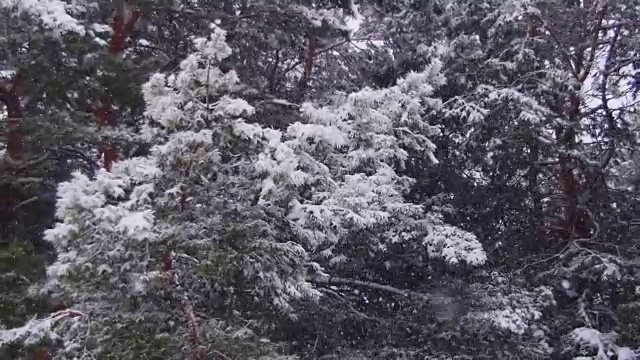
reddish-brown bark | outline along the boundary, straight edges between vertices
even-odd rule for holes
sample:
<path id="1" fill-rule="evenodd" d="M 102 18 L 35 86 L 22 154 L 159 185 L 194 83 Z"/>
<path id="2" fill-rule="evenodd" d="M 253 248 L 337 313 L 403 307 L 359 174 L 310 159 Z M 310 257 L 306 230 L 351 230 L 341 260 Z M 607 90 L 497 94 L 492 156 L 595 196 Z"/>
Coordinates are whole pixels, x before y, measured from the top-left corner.
<path id="1" fill-rule="evenodd" d="M 4 83 L 0 83 L 0 102 L 4 104 L 7 112 L 7 126 L 5 135 L 7 140 L 7 155 L 9 160 L 18 161 L 23 158 L 23 135 L 20 128 L 23 118 L 23 113 L 22 104 L 24 84 L 26 80 L 24 73 L 19 70 L 10 81 Z"/>
<path id="2" fill-rule="evenodd" d="M 181 299 L 179 299 L 182 307 L 182 310 L 187 319 L 188 332 L 189 342 L 191 343 L 193 360 L 206 360 L 206 354 L 203 349 L 200 349 L 198 331 L 198 322 L 192 305 L 189 299 L 183 294 Z M 169 251 L 163 255 L 162 261 L 165 278 L 165 292 L 169 295 L 176 290 L 174 287 L 178 285 L 177 278 L 174 267 L 174 257 L 173 252 Z"/>
<path id="3" fill-rule="evenodd" d="M 24 88 L 26 77 L 22 71 L 18 71 L 11 80 L 0 83 L 0 103 L 4 105 L 7 113 L 7 124 L 3 135 L 6 139 L 6 152 L 0 159 L 0 175 L 19 176 L 20 172 L 24 170 L 21 164 L 25 160 L 24 147 L 24 137 L 21 129 L 23 118 L 23 111 L 22 104 Z M 0 185 L 0 241 L 7 241 L 10 237 L 9 231 L 10 227 L 15 221 L 15 206 L 20 203 L 20 198 L 13 185 L 9 183 Z"/>
<path id="4" fill-rule="evenodd" d="M 112 34 L 109 44 L 109 54 L 114 57 L 120 57 L 126 49 L 126 41 L 131 35 L 140 16 L 140 11 L 132 7 L 124 1 L 114 1 L 115 10 L 112 25 Z M 114 128 L 117 124 L 117 119 L 112 105 L 112 101 L 109 97 L 104 97 L 96 101 L 93 107 L 93 113 L 100 127 L 109 126 Z M 104 166 L 107 171 L 111 170 L 113 163 L 117 160 L 118 152 L 116 145 L 112 144 L 104 144 L 100 150 L 104 162 Z"/>

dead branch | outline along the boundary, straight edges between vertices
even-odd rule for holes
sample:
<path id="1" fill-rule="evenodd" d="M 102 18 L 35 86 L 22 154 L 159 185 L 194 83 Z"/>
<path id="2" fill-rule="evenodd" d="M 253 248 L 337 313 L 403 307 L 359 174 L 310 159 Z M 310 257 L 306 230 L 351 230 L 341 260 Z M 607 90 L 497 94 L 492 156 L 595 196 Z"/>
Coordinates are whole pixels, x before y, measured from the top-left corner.
<path id="1" fill-rule="evenodd" d="M 426 301 L 430 301 L 437 300 L 437 297 L 429 294 L 420 293 L 414 291 L 401 289 L 391 286 L 372 282 L 368 282 L 359 280 L 336 277 L 331 277 L 327 278 L 314 278 L 308 279 L 313 283 L 325 285 L 346 285 L 369 288 L 370 289 L 381 291 L 404 297 L 411 297 Z"/>
<path id="2" fill-rule="evenodd" d="M 608 6 L 604 5 L 602 10 L 599 12 L 596 24 L 594 26 L 592 33 L 591 41 L 589 47 L 589 52 L 587 61 L 577 78 L 580 83 L 584 82 L 590 73 L 596 56 L 596 52 L 598 45 L 599 36 L 604 18 L 607 11 L 607 7 Z"/>

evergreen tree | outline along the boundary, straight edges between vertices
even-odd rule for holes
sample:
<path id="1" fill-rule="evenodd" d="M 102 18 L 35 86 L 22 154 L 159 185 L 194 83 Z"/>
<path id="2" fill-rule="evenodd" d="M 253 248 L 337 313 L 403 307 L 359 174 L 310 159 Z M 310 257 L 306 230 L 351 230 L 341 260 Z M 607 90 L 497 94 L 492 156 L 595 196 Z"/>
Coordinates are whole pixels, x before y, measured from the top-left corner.
<path id="1" fill-rule="evenodd" d="M 0 357 L 27 358 L 40 347 L 39 358 L 306 358 L 633 359 L 639 355 L 638 311 L 636 118 L 638 5 L 633 1 L 438 0 L 425 2 L 365 1 L 116 1 L 0 0 L 0 9 L 7 19 L 0 52 L 0 99 L 5 109 L 0 168 L 3 254 L 3 286 L 11 290 L 1 300 Z M 29 255 L 33 247 L 51 259 Z M 37 283 L 46 266 L 47 277 Z"/>

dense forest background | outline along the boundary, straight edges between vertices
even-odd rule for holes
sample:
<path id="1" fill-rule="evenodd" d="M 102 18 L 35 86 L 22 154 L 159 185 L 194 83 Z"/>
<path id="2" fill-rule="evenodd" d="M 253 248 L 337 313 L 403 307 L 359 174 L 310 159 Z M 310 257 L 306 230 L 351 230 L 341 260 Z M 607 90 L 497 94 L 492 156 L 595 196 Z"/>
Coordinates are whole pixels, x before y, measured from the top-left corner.
<path id="1" fill-rule="evenodd" d="M 640 160 L 637 143 L 640 133 L 640 0 L 629 0 L 0 0 L 0 359 L 640 359 Z"/>

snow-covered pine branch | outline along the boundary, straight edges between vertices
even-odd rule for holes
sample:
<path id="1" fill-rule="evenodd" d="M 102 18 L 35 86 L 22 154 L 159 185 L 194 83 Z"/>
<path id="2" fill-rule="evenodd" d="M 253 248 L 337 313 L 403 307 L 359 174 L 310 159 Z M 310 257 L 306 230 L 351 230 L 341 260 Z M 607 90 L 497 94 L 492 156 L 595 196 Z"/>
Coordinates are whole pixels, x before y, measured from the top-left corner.
<path id="1" fill-rule="evenodd" d="M 16 11 L 16 16 L 25 13 L 33 17 L 42 23 L 43 27 L 58 36 L 68 32 L 76 33 L 82 36 L 85 34 L 85 28 L 78 19 L 74 18 L 67 9 L 73 5 L 67 2 L 59 0 L 1 0 L 0 7 L 8 8 Z"/>

